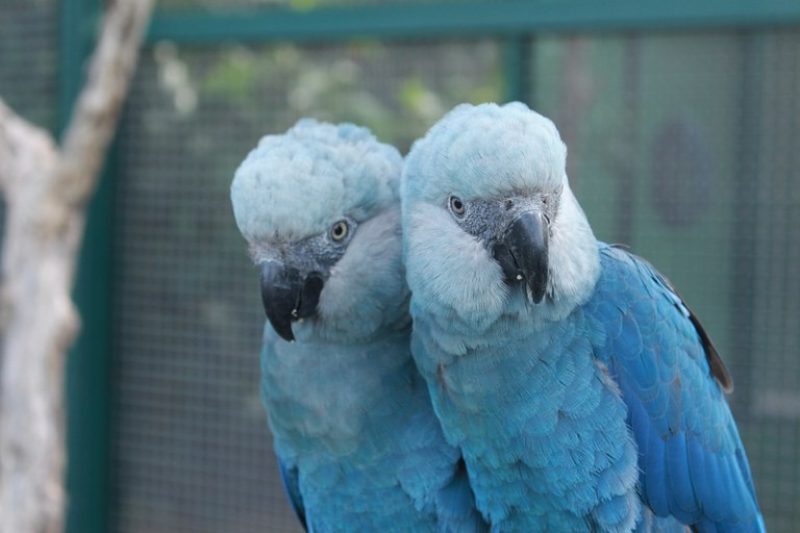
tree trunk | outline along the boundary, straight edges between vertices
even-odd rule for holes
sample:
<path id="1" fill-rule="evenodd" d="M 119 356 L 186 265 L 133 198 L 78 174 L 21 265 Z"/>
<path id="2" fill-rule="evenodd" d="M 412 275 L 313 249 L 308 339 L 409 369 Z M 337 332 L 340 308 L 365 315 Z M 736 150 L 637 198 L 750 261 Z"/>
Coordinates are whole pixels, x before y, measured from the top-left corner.
<path id="1" fill-rule="evenodd" d="M 79 320 L 71 296 L 85 222 L 87 203 L 96 187 L 104 155 L 113 136 L 152 7 L 152 0 L 118 0 L 111 2 L 96 49 L 91 60 L 87 81 L 79 96 L 61 150 L 47 133 L 18 117 L 0 100 L 0 185 L 6 201 L 6 221 L 2 255 L 2 295 L 0 321 L 2 329 L 0 388 L 0 531 L 20 533 L 56 533 L 63 530 L 65 436 L 63 383 L 66 356 L 79 330 Z"/>

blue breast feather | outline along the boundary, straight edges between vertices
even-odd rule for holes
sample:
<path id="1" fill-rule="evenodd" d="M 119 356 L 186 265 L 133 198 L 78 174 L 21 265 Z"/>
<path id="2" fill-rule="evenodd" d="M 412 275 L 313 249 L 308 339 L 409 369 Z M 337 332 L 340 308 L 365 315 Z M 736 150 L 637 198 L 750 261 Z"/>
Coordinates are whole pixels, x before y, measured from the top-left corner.
<path id="1" fill-rule="evenodd" d="M 425 384 L 418 375 L 408 352 L 408 332 L 401 331 L 364 345 L 306 345 L 300 342 L 289 344 L 279 339 L 271 327 L 267 325 L 262 353 L 262 390 L 275 440 L 275 447 L 285 491 L 300 521 L 309 532 L 324 533 L 357 531 L 484 532 L 488 528 L 476 509 L 464 466 L 457 449 L 447 444 L 432 409 Z"/>
<path id="2" fill-rule="evenodd" d="M 701 531 L 760 531 L 764 529 L 745 452 L 722 388 L 732 386 L 730 378 L 701 326 L 666 280 L 645 261 L 617 248 L 601 245 L 602 273 L 594 294 L 583 311 L 600 322 L 606 334 L 602 345 L 596 347 L 596 356 L 605 363 L 621 390 L 628 409 L 628 422 L 638 446 L 641 496 L 658 517 L 671 515 Z"/>

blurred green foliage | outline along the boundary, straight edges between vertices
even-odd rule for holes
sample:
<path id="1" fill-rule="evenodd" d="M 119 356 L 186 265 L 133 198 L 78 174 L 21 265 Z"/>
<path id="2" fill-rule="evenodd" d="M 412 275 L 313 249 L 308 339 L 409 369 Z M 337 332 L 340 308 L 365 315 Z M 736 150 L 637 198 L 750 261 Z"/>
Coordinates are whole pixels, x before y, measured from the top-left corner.
<path id="1" fill-rule="evenodd" d="M 230 46 L 219 52 L 212 64 L 186 78 L 202 101 L 223 103 L 245 119 L 267 98 L 276 105 L 274 109 L 280 124 L 303 115 L 330 121 L 351 121 L 369 127 L 382 139 L 405 147 L 456 102 L 478 102 L 499 99 L 502 91 L 501 73 L 497 67 L 498 46 L 490 42 L 471 44 L 467 49 L 456 44 L 444 45 L 437 62 L 441 68 L 454 72 L 464 71 L 460 66 L 470 62 L 476 63 L 472 70 L 483 70 L 480 79 L 465 75 L 443 77 L 415 71 L 397 72 L 386 71 L 393 62 L 394 48 L 374 41 L 361 41 L 333 48 L 303 48 L 287 44 L 257 51 L 241 46 Z M 390 87 L 385 78 L 388 74 L 392 78 Z M 180 61 L 176 54 L 170 58 Z"/>

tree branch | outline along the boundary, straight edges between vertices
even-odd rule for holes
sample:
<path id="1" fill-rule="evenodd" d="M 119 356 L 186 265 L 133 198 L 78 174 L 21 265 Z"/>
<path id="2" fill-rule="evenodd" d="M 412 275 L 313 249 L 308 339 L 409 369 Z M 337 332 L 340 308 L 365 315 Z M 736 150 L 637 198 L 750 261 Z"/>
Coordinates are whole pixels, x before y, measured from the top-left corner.
<path id="1" fill-rule="evenodd" d="M 113 3 L 104 23 L 99 42 L 91 61 L 86 83 L 78 98 L 73 115 L 65 132 L 62 151 L 62 164 L 55 182 L 54 195 L 71 207 L 82 207 L 94 190 L 104 156 L 113 136 L 125 96 L 138 59 L 139 47 L 152 10 L 152 0 L 118 0 Z"/>
<path id="2" fill-rule="evenodd" d="M 66 355 L 78 332 L 78 317 L 70 296 L 85 223 L 85 208 L 97 182 L 105 152 L 113 136 L 135 67 L 141 42 L 152 8 L 152 0 L 112 0 L 91 62 L 85 87 L 80 93 L 60 151 L 47 133 L 19 118 L 0 100 L 0 182 L 6 201 L 6 220 L 2 259 L 2 372 L 0 376 L 0 531 L 20 533 L 55 533 L 63 530 L 64 492 L 63 488 L 64 448 L 63 382 Z"/>
<path id="3" fill-rule="evenodd" d="M 0 98 L 0 188 L 5 194 L 12 186 L 9 182 L 30 179 L 32 170 L 39 165 L 41 158 L 50 158 L 55 155 L 57 149 L 50 135 L 44 130 L 33 125 L 22 118 L 6 105 L 2 98 Z"/>

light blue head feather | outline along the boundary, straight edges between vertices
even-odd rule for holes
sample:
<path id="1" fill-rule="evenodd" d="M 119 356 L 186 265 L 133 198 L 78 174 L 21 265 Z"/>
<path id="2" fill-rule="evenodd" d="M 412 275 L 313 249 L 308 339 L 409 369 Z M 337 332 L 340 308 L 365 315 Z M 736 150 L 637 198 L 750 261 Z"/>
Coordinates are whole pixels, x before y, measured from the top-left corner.
<path id="1" fill-rule="evenodd" d="M 525 104 L 516 102 L 500 106 L 493 103 L 477 105 L 463 104 L 456 107 L 430 129 L 424 138 L 416 142 L 406 162 L 404 198 L 442 204 L 450 194 L 458 194 L 465 199 L 497 196 L 513 190 L 535 187 L 558 187 L 565 178 L 566 149 L 552 121 L 528 108 Z"/>
<path id="2" fill-rule="evenodd" d="M 525 312 L 527 304 L 520 291 L 510 290 L 498 261 L 493 257 L 492 246 L 515 214 L 527 209 L 546 214 L 548 221 L 551 273 L 547 287 L 548 297 L 539 308 L 553 316 L 560 316 L 585 297 L 596 279 L 599 262 L 593 233 L 570 189 L 566 173 L 566 149 L 553 122 L 520 102 L 503 105 L 488 103 L 475 106 L 467 104 L 457 106 L 429 130 L 425 137 L 415 143 L 406 159 L 402 184 L 404 243 L 408 281 L 414 295 L 414 305 L 460 319 L 470 328 L 484 329 L 504 312 Z M 466 220 L 459 220 L 447 206 L 453 196 L 463 201 L 468 212 Z M 503 205 L 513 205 L 507 212 Z"/>
<path id="3" fill-rule="evenodd" d="M 262 266 L 269 262 L 299 271 L 301 279 L 318 272 L 325 282 L 313 315 L 291 320 L 291 327 L 298 339 L 312 337 L 351 341 L 368 337 L 383 327 L 407 320 L 407 293 L 401 256 L 398 188 L 403 159 L 394 147 L 378 142 L 368 129 L 349 124 L 334 125 L 304 118 L 284 134 L 265 136 L 237 169 L 231 188 L 231 198 L 237 225 L 249 244 L 254 261 Z M 347 239 L 336 243 L 331 236 L 332 227 L 344 220 L 350 225 Z M 284 324 L 290 324 L 287 313 Z"/>
<path id="4" fill-rule="evenodd" d="M 348 215 L 361 222 L 397 200 L 398 176 L 402 166 L 402 157 L 394 147 L 381 143 L 365 128 L 346 123 L 338 125 L 322 123 L 312 119 L 303 119 L 284 134 L 264 136 L 237 169 L 231 188 L 231 198 L 237 224 L 244 237 L 250 242 L 258 240 L 296 240 L 324 231 L 343 216 Z"/>

